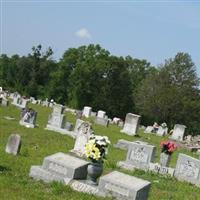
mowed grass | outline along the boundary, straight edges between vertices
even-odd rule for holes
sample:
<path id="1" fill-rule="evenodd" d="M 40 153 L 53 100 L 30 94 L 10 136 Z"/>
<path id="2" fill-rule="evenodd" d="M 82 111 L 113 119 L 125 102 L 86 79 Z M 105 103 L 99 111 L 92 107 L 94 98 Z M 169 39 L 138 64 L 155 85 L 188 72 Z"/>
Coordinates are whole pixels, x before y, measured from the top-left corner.
<path id="1" fill-rule="evenodd" d="M 74 200 L 92 200 L 109 199 L 107 198 L 102 198 L 74 191 L 69 187 L 59 183 L 55 183 L 46 184 L 41 181 L 35 181 L 29 177 L 29 173 L 31 165 L 42 165 L 43 159 L 47 156 L 57 152 L 62 152 L 66 153 L 74 147 L 74 141 L 71 137 L 54 132 L 45 130 L 49 113 L 50 115 L 52 109 L 31 104 L 28 106 L 35 109 L 38 113 L 37 123 L 39 127 L 31 129 L 19 125 L 20 113 L 20 109 L 11 105 L 8 107 L 0 107 L 0 188 L 0 199 L 5 200 L 55 200 L 59 199 Z M 178 182 L 175 178 L 167 177 L 152 173 L 139 170 L 131 171 L 119 169 L 116 165 L 118 161 L 126 159 L 126 151 L 114 148 L 113 145 L 120 139 L 125 139 L 131 141 L 138 140 L 145 141 L 156 146 L 157 147 L 156 162 L 160 161 L 159 160 L 160 149 L 159 145 L 161 140 L 168 139 L 146 134 L 140 131 L 139 137 L 128 136 L 120 132 L 120 128 L 114 125 L 111 125 L 107 128 L 93 124 L 93 128 L 96 135 L 107 135 L 113 144 L 109 148 L 109 153 L 104 164 L 104 174 L 114 170 L 118 170 L 125 173 L 150 181 L 152 183 L 149 196 L 149 200 L 200 200 L 200 188 L 185 182 Z M 22 145 L 20 155 L 16 156 L 5 153 L 5 148 L 9 135 L 13 133 L 17 133 L 21 135 L 22 139 Z M 196 154 L 183 149 L 180 149 L 172 155 L 171 167 L 175 167 L 178 153 L 184 153 L 197 158 Z M 74 124 L 76 120 L 74 116 L 70 113 L 67 113 L 67 119 Z M 4 116 L 10 116 L 15 118 L 15 120 L 8 120 L 4 119 Z M 94 120 L 90 119 L 91 123 Z"/>

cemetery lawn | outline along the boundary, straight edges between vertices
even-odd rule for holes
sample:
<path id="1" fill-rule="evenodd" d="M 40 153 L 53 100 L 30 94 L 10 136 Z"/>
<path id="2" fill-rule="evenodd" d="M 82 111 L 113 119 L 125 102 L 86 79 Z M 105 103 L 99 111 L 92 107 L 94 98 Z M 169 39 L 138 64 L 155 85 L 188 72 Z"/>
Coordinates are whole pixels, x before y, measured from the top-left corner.
<path id="1" fill-rule="evenodd" d="M 38 127 L 34 129 L 24 127 L 19 125 L 20 111 L 21 110 L 11 105 L 8 107 L 0 107 L 0 188 L 0 200 L 59 200 L 63 199 L 70 200 L 93 200 L 110 199 L 108 198 L 102 198 L 73 191 L 70 187 L 54 182 L 55 183 L 46 184 L 41 181 L 38 182 L 29 177 L 29 170 L 32 165 L 42 165 L 44 157 L 59 152 L 67 153 L 69 150 L 73 149 L 74 141 L 71 137 L 43 129 L 47 126 L 46 125 L 51 110 L 52 109 L 31 104 L 30 106 L 35 109 L 38 113 L 37 123 Z M 104 174 L 114 170 L 117 170 L 149 181 L 152 183 L 149 196 L 149 200 L 200 200 L 200 188 L 185 182 L 178 182 L 175 178 L 167 177 L 148 172 L 145 172 L 141 170 L 131 171 L 122 170 L 116 167 L 116 163 L 126 159 L 126 151 L 114 148 L 113 145 L 117 143 L 118 139 L 125 139 L 130 141 L 137 140 L 145 141 L 156 146 L 157 147 L 156 162 L 159 162 L 160 146 L 159 148 L 160 141 L 166 139 L 153 135 L 145 134 L 141 130 L 138 137 L 129 136 L 119 132 L 120 128 L 115 125 L 111 125 L 107 128 L 94 124 L 93 127 L 96 135 L 107 135 L 113 144 L 109 148 L 107 160 L 104 164 Z M 16 156 L 5 153 L 5 149 L 8 138 L 11 133 L 21 134 L 22 140 L 22 145 L 20 154 Z M 197 158 L 197 155 L 184 149 L 180 149 L 172 155 L 171 167 L 175 167 L 178 153 L 184 153 Z M 67 113 L 67 119 L 74 124 L 75 122 L 75 118 L 71 113 Z M 10 120 L 4 119 L 5 116 L 15 117 L 15 120 Z M 93 122 L 92 118 L 90 121 Z"/>

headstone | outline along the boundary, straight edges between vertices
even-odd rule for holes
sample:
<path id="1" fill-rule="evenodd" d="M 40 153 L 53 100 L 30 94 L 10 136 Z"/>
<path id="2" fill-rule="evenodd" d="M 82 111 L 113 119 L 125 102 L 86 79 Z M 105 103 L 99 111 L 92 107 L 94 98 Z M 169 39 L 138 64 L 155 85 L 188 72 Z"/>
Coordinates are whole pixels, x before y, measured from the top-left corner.
<path id="1" fill-rule="evenodd" d="M 108 127 L 109 125 L 109 120 L 105 118 L 97 117 L 95 119 L 95 123 L 103 126 Z"/>
<path id="2" fill-rule="evenodd" d="M 6 106 L 6 108 L 9 104 L 9 102 L 6 98 L 2 98 L 1 103 L 2 106 Z"/>
<path id="3" fill-rule="evenodd" d="M 158 131 L 157 129 L 156 135 L 161 136 L 163 136 L 167 134 L 168 130 L 168 128 L 164 128 L 160 126 L 159 125 Z"/>
<path id="4" fill-rule="evenodd" d="M 183 141 L 185 129 L 187 127 L 184 125 L 176 124 L 174 127 L 174 128 L 171 138 L 172 139 L 180 141 Z"/>
<path id="5" fill-rule="evenodd" d="M 20 97 L 20 95 L 15 95 L 13 99 L 13 100 L 12 104 L 20 108 L 26 108 L 29 100 L 25 99 Z"/>
<path id="6" fill-rule="evenodd" d="M 28 128 L 35 128 L 36 124 L 37 112 L 36 113 L 33 109 L 27 108 L 28 109 L 24 108 L 26 109 L 22 109 L 21 115 L 21 119 L 19 123 L 20 123 L 20 125 L 26 126 Z"/>
<path id="7" fill-rule="evenodd" d="M 121 119 L 116 117 L 113 118 L 113 123 L 116 124 L 118 124 L 119 123 Z"/>
<path id="8" fill-rule="evenodd" d="M 75 143 L 74 148 L 72 151 L 73 152 L 80 156 L 84 156 L 85 154 L 85 146 L 89 140 L 90 137 L 93 132 L 91 126 L 88 122 L 83 122 L 78 128 L 78 132 Z"/>
<path id="9" fill-rule="evenodd" d="M 114 147 L 124 150 L 128 150 L 128 148 L 131 142 L 123 139 L 119 139 L 117 143 L 117 144 L 114 145 Z"/>
<path id="10" fill-rule="evenodd" d="M 157 173 L 169 176 L 172 176 L 173 178 L 174 174 L 175 169 L 173 168 L 161 166 L 160 164 L 156 163 L 150 163 L 149 166 L 149 170 L 154 172 Z"/>
<path id="11" fill-rule="evenodd" d="M 55 154 L 54 154 L 45 158 L 42 166 L 33 166 L 31 167 L 29 176 L 32 177 L 37 180 L 42 180 L 45 182 L 49 182 L 56 181 L 61 182 L 65 184 L 69 184 L 71 180 L 76 179 L 86 179 L 87 175 L 87 167 L 89 163 L 89 162 L 86 161 L 60 152 Z"/>
<path id="12" fill-rule="evenodd" d="M 137 135 L 138 130 L 140 121 L 140 118 L 141 116 L 130 113 L 129 112 L 126 116 L 126 117 L 123 129 L 120 131 L 129 135 Z"/>
<path id="13" fill-rule="evenodd" d="M 126 161 L 122 161 L 118 162 L 118 166 L 119 166 L 126 169 L 132 169 L 136 168 L 146 170 L 149 168 L 149 163 L 154 161 L 156 149 L 156 147 L 152 145 L 147 144 L 143 142 L 131 142 L 128 147 L 128 151 Z"/>
<path id="14" fill-rule="evenodd" d="M 84 121 L 80 119 L 77 119 L 76 122 L 74 130 L 75 133 L 78 133 L 78 129 L 80 126 Z"/>
<path id="15" fill-rule="evenodd" d="M 66 125 L 66 116 L 63 114 L 65 109 L 64 106 L 57 104 L 56 103 L 53 107 L 53 111 L 51 115 L 49 117 L 48 123 L 46 127 L 46 129 L 61 133 L 62 134 L 68 135 L 74 138 L 76 137 L 76 134 L 72 131 L 67 130 Z"/>
<path id="16" fill-rule="evenodd" d="M 11 154 L 16 155 L 20 152 L 21 144 L 21 136 L 17 134 L 11 134 L 8 139 L 7 145 L 6 146 L 6 150 L 5 150 L 6 152 Z"/>
<path id="17" fill-rule="evenodd" d="M 101 118 L 105 118 L 106 112 L 101 110 L 100 109 L 97 113 L 97 117 Z"/>
<path id="18" fill-rule="evenodd" d="M 91 114 L 92 108 L 88 106 L 85 106 L 83 110 L 82 116 L 83 116 L 87 118 L 91 116 Z"/>
<path id="19" fill-rule="evenodd" d="M 110 173 L 101 177 L 100 176 L 99 187 L 100 192 L 106 196 L 110 197 L 114 197 L 119 200 L 146 200 L 148 199 L 148 195 L 150 188 L 151 183 L 145 180 L 140 179 L 117 171 L 114 171 Z"/>
<path id="20" fill-rule="evenodd" d="M 200 160 L 184 154 L 179 154 L 176 166 L 175 172 L 175 176 L 177 179 L 186 181 L 194 184 L 198 186 L 200 186 Z"/>
<path id="21" fill-rule="evenodd" d="M 145 133 L 153 133 L 153 128 L 154 130 L 153 126 L 147 126 L 147 127 L 144 132 Z"/>
<path id="22" fill-rule="evenodd" d="M 97 113 L 95 112 L 91 112 L 91 117 L 96 117 Z"/>

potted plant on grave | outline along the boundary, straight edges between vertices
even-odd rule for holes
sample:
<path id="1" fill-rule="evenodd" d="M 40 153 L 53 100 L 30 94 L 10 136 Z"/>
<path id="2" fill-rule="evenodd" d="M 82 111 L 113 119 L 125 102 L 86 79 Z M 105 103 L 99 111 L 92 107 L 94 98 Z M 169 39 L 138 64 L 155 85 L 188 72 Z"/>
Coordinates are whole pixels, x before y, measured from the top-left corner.
<path id="1" fill-rule="evenodd" d="M 160 161 L 161 166 L 168 167 L 170 162 L 172 153 L 177 149 L 177 144 L 174 142 L 169 140 L 167 141 L 162 141 L 160 144 L 161 148 Z"/>
<path id="2" fill-rule="evenodd" d="M 86 157 L 92 162 L 88 165 L 88 175 L 90 179 L 90 184 L 95 185 L 97 185 L 97 180 L 101 175 L 103 171 L 103 164 L 104 160 L 106 157 L 108 145 L 110 144 L 110 142 L 107 136 L 105 136 L 91 135 L 91 136 L 88 142 L 85 147 L 85 153 Z"/>

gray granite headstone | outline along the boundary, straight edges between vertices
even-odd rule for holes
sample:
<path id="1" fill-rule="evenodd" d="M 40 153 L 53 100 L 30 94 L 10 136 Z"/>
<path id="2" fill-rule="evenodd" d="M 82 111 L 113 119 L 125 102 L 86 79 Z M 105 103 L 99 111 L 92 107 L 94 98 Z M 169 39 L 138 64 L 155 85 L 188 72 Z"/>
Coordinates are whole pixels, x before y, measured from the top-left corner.
<path id="1" fill-rule="evenodd" d="M 176 124 L 174 127 L 174 128 L 171 138 L 172 139 L 180 141 L 183 141 L 185 130 L 186 126 L 184 125 Z"/>
<path id="2" fill-rule="evenodd" d="M 129 135 L 137 135 L 138 130 L 141 116 L 130 113 L 129 112 L 126 116 L 126 117 L 123 129 L 120 131 Z"/>
<path id="3" fill-rule="evenodd" d="M 21 144 L 21 136 L 17 134 L 11 134 L 8 139 L 8 140 L 5 151 L 8 153 L 15 155 L 16 155 L 20 152 Z"/>
<path id="4" fill-rule="evenodd" d="M 48 123 L 46 127 L 46 129 L 61 133 L 61 134 L 68 135 L 74 138 L 76 137 L 76 134 L 72 131 L 67 130 L 66 125 L 66 121 L 67 123 L 66 116 L 62 113 L 64 113 L 65 107 L 61 105 L 57 104 L 56 103 L 53 107 L 53 111 L 51 115 L 49 117 Z"/>
<path id="5" fill-rule="evenodd" d="M 100 176 L 99 187 L 100 192 L 106 196 L 110 197 L 114 197 L 119 200 L 147 200 L 151 184 L 151 183 L 145 180 L 140 179 L 117 171 L 114 171 L 110 173 L 101 177 Z"/>
<path id="6" fill-rule="evenodd" d="M 177 179 L 186 181 L 198 185 L 196 186 L 200 186 L 200 160 L 184 154 L 179 154 L 178 159 L 176 166 L 175 172 L 175 176 Z"/>
<path id="7" fill-rule="evenodd" d="M 89 162 L 86 161 L 79 158 L 74 157 L 70 155 L 59 152 L 59 153 L 54 154 L 45 158 L 42 166 L 33 166 L 31 167 L 29 176 L 32 177 L 37 180 L 42 180 L 45 182 L 57 181 L 61 182 L 65 184 L 69 184 L 71 180 L 76 179 L 86 179 L 87 175 L 87 167 L 89 163 Z"/>
<path id="8" fill-rule="evenodd" d="M 149 167 L 149 163 L 154 161 L 155 156 L 156 148 L 155 146 L 151 145 L 141 142 L 142 143 L 136 142 L 131 142 L 128 147 L 128 151 L 126 161 L 120 161 L 117 165 L 123 168 L 130 169 L 131 169 L 131 165 L 133 170 L 135 168 L 147 170 Z"/>
<path id="9" fill-rule="evenodd" d="M 95 123 L 99 125 L 101 125 L 107 127 L 109 126 L 109 120 L 105 118 L 97 117 L 95 119 Z"/>

